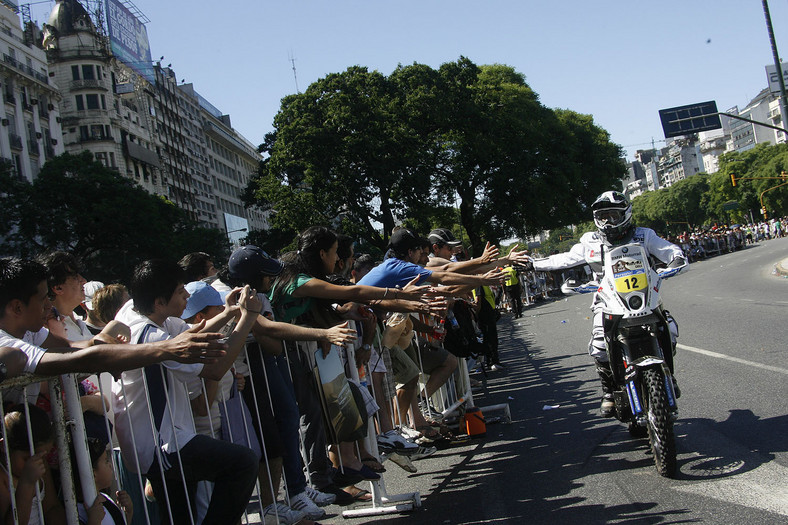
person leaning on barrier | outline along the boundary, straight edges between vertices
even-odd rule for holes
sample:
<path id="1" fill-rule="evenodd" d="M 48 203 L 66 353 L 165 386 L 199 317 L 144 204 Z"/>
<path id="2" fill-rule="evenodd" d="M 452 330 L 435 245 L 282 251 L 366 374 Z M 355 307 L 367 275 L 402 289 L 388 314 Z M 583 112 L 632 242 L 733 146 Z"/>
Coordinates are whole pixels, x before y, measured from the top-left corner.
<path id="1" fill-rule="evenodd" d="M 261 308 L 253 290 L 246 287 L 230 294 L 226 309 L 207 323 L 197 324 L 196 330 L 212 330 L 221 328 L 233 318 L 240 316 L 226 343 L 228 351 L 212 364 L 184 364 L 168 361 L 124 372 L 113 386 L 113 408 L 117 435 L 125 465 L 145 475 L 150 480 L 162 517 L 172 516 L 175 523 L 191 523 L 188 501 L 194 502 L 194 491 L 199 481 L 208 480 L 215 484 L 205 516 L 205 523 L 236 523 L 244 513 L 257 477 L 257 458 L 251 449 L 195 433 L 185 384 L 197 376 L 219 381 L 235 360 Z M 146 343 L 170 340 L 191 329 L 180 317 L 185 309 L 189 295 L 184 286 L 184 272 L 177 264 L 162 260 L 148 260 L 136 266 L 130 285 L 131 299 L 118 313 L 116 318 L 130 327 L 133 347 Z"/>
<path id="2" fill-rule="evenodd" d="M 89 340 L 71 344 L 66 340 L 50 333 L 43 325 L 52 307 L 48 294 L 46 269 L 39 263 L 29 259 L 11 258 L 0 258 L 0 346 L 11 347 L 22 350 L 27 356 L 24 372 L 45 376 L 81 372 L 89 373 L 108 372 L 115 374 L 128 370 L 167 360 L 172 360 L 184 363 L 212 363 L 225 354 L 224 345 L 216 342 L 222 335 L 218 333 L 198 333 L 203 327 L 199 326 L 168 341 L 131 347 L 123 343 L 128 342 L 128 328 L 119 323 L 111 323 L 98 335 Z M 27 389 L 34 402 L 38 395 L 36 387 L 31 384 Z"/>

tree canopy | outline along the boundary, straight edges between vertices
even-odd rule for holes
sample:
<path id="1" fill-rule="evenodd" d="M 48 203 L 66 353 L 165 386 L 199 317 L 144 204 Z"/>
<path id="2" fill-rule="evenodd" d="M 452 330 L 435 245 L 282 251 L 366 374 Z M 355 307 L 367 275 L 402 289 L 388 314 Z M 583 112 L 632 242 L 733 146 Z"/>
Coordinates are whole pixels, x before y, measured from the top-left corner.
<path id="1" fill-rule="evenodd" d="M 636 224 L 653 228 L 658 231 L 676 233 L 694 228 L 719 224 L 748 223 L 752 220 L 760 220 L 760 197 L 763 193 L 763 202 L 770 217 L 788 215 L 788 186 L 778 186 L 784 181 L 779 177 L 782 171 L 788 171 L 788 144 L 771 145 L 759 144 L 755 148 L 742 152 L 732 152 L 721 155 L 718 171 L 711 175 L 703 173 L 683 179 L 670 187 L 643 194 L 633 200 L 633 219 Z M 737 178 L 737 186 L 733 187 L 731 183 L 731 173 Z"/>
<path id="2" fill-rule="evenodd" d="M 136 264 L 145 259 L 157 257 L 177 260 L 191 251 L 204 251 L 216 257 L 218 262 L 227 258 L 229 247 L 226 236 L 220 230 L 201 227 L 170 201 L 150 194 L 130 180 L 96 162 L 88 151 L 78 155 L 63 154 L 46 163 L 32 184 L 16 177 L 7 163 L 0 167 L 0 253 L 5 255 L 34 256 L 42 252 L 57 249 L 70 251 L 81 259 L 89 271 L 87 278 L 106 281 L 127 280 Z"/>
<path id="3" fill-rule="evenodd" d="M 314 82 L 304 93 L 285 97 L 274 121 L 275 130 L 261 147 L 267 155 L 247 194 L 248 201 L 273 211 L 272 226 L 295 232 L 317 223 L 328 224 L 383 249 L 394 224 L 405 222 L 416 225 L 452 227 L 457 218 L 475 250 L 481 250 L 486 239 L 493 242 L 587 219 L 586 207 L 600 192 L 616 187 L 624 173 L 620 147 L 610 142 L 608 133 L 594 123 L 592 117 L 567 110 L 554 110 L 543 106 L 522 75 L 507 65 L 478 66 L 463 57 L 434 69 L 422 64 L 400 66 L 388 76 L 357 65 Z"/>

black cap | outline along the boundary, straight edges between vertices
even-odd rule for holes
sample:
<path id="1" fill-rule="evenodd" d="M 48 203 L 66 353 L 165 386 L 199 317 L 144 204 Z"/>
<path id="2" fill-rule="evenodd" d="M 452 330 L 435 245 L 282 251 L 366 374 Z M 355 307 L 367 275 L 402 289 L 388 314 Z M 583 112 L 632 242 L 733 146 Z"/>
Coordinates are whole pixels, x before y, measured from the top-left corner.
<path id="1" fill-rule="evenodd" d="M 429 235 L 428 234 L 428 239 L 431 244 L 447 244 L 452 247 L 461 245 L 461 241 L 458 241 L 451 231 L 447 229 L 443 228 L 439 228 L 431 231 Z"/>
<path id="2" fill-rule="evenodd" d="M 412 231 L 406 228 L 400 228 L 391 235 L 389 243 L 389 247 L 398 253 L 405 254 L 410 250 L 420 248 L 422 245 L 422 239 Z"/>
<path id="3" fill-rule="evenodd" d="M 230 277 L 247 283 L 253 281 L 261 274 L 272 276 L 279 275 L 285 266 L 281 261 L 272 258 L 265 252 L 257 246 L 249 245 L 238 248 L 234 251 L 229 259 L 228 268 L 228 272 Z"/>

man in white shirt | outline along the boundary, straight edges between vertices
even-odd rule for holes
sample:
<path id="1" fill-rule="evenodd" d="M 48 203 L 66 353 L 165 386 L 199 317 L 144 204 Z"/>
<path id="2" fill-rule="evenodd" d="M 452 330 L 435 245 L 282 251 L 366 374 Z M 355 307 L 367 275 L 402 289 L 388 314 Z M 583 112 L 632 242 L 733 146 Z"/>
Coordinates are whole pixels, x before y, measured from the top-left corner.
<path id="1" fill-rule="evenodd" d="M 49 333 L 44 324 L 52 306 L 49 298 L 45 266 L 30 259 L 10 258 L 0 258 L 0 346 L 20 349 L 28 356 L 24 372 L 47 376 L 78 372 L 107 372 L 116 373 L 169 359 L 187 363 L 214 363 L 217 358 L 225 355 L 222 344 L 215 342 L 221 335 L 217 333 L 198 333 L 197 329 L 167 342 L 133 348 L 124 344 L 101 344 L 123 342 L 122 325 L 116 324 L 92 339 L 71 345 L 67 340 Z M 37 385 L 29 385 L 28 390 L 28 399 L 34 402 L 38 394 Z M 16 398 L 5 396 L 6 401 L 21 402 L 21 395 Z"/>
<path id="2" fill-rule="evenodd" d="M 240 520 L 255 484 L 258 461 L 251 449 L 195 433 L 187 387 L 188 382 L 198 377 L 220 380 L 232 364 L 244 344 L 235 344 L 236 340 L 244 341 L 260 312 L 261 304 L 252 289 L 246 287 L 229 295 L 233 298 L 223 313 L 210 320 L 205 330 L 219 329 L 239 313 L 240 318 L 227 343 L 229 351 L 214 364 L 184 364 L 168 361 L 125 372 L 113 387 L 113 405 L 117 434 L 126 466 L 143 474 L 150 480 L 162 517 L 170 516 L 175 523 L 191 523 L 189 503 L 194 503 L 194 491 L 199 481 L 208 480 L 214 482 L 214 490 L 203 523 L 235 523 Z M 115 315 L 117 320 L 130 326 L 132 344 L 143 344 L 171 339 L 188 330 L 189 326 L 179 317 L 185 309 L 189 295 L 184 286 L 184 272 L 177 264 L 162 260 L 148 260 L 136 267 L 130 286 L 132 299 Z M 188 490 L 188 498 L 183 489 L 184 483 Z"/>

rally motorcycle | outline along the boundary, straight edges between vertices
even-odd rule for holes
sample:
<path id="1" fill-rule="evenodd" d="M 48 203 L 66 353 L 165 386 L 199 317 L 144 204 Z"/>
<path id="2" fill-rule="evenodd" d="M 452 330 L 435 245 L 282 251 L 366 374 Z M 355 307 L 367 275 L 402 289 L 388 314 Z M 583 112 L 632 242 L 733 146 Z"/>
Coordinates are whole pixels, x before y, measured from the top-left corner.
<path id="1" fill-rule="evenodd" d="M 663 279 L 679 273 L 685 266 L 658 271 L 653 268 L 646 251 L 641 245 L 634 243 L 603 249 L 604 274 L 600 282 L 579 286 L 574 282 L 567 281 L 562 288 L 565 292 L 578 293 L 596 292 L 596 307 L 602 306 L 604 335 L 611 369 L 616 388 L 613 393 L 616 419 L 628 424 L 630 434 L 634 437 L 648 436 L 656 467 L 661 476 L 674 477 L 676 470 L 676 449 L 673 425 L 678 413 L 675 384 L 672 376 L 674 347 L 669 329 L 670 314 L 661 307 L 660 294 Z"/>

